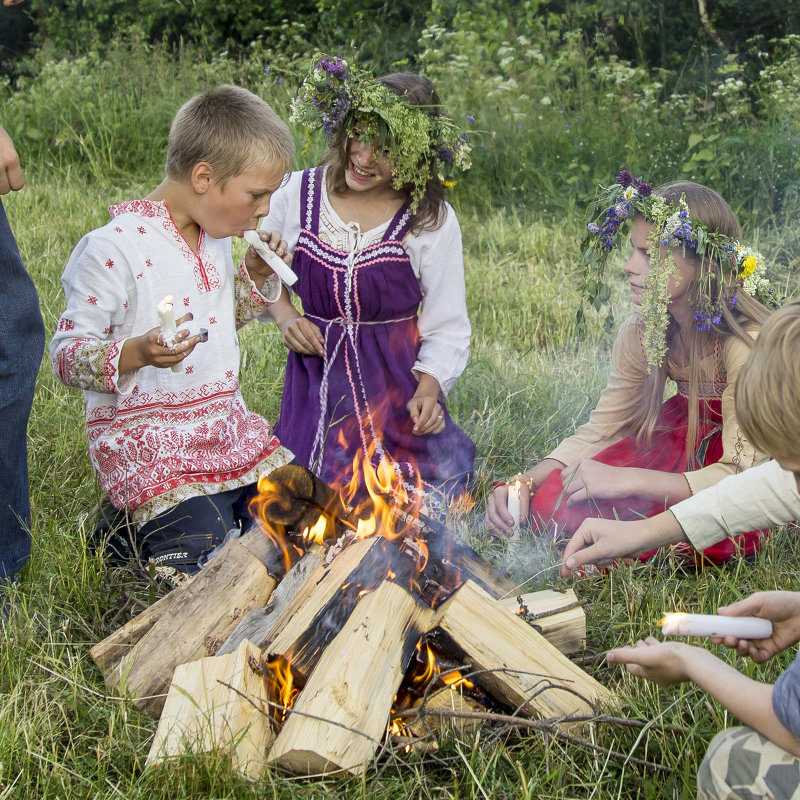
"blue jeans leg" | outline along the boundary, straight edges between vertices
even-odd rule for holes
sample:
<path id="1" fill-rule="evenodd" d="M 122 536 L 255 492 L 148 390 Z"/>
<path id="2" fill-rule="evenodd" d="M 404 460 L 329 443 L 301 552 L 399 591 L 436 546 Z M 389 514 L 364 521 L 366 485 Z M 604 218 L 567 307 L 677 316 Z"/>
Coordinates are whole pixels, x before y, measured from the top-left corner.
<path id="1" fill-rule="evenodd" d="M 35 286 L 22 261 L 3 206 L 0 201 L 0 579 L 10 579 L 25 563 L 30 553 L 30 508 L 27 463 L 27 426 L 33 399 L 36 378 L 43 353 L 45 333 Z"/>

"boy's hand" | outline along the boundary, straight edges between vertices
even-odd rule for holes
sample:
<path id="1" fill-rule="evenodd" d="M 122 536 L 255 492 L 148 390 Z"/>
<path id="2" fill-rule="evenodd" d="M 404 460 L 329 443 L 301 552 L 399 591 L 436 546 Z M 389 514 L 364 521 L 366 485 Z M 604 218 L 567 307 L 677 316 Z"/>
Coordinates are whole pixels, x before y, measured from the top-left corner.
<path id="1" fill-rule="evenodd" d="M 152 366 L 158 368 L 169 368 L 179 365 L 194 349 L 203 339 L 200 335 L 191 335 L 188 329 L 179 330 L 175 336 L 176 342 L 172 348 L 168 347 L 163 338 L 160 325 L 137 337 L 132 337 L 125 341 L 119 361 L 119 370 L 121 374 L 132 372 L 145 366 Z M 194 318 L 190 312 L 176 320 L 176 327 Z"/>
<path id="2" fill-rule="evenodd" d="M 256 286 L 260 288 L 266 279 L 274 274 L 273 270 L 256 252 L 252 246 L 248 246 L 244 259 L 249 276 Z M 292 259 L 288 252 L 288 243 L 282 239 L 280 231 L 273 231 L 271 234 L 265 231 L 257 231 L 260 237 L 285 263 L 290 264 Z"/>
<path id="3" fill-rule="evenodd" d="M 772 591 L 756 593 L 731 605 L 717 608 L 719 613 L 726 616 L 754 616 L 771 620 L 773 624 L 773 632 L 771 638 L 758 640 L 742 640 L 729 636 L 722 639 L 714 638 L 714 643 L 721 643 L 732 649 L 736 649 L 739 655 L 748 656 L 754 661 L 760 663 L 765 662 L 780 652 L 800 641 L 800 592 Z"/>
<path id="4" fill-rule="evenodd" d="M 660 641 L 651 636 L 644 640 L 637 641 L 634 646 L 621 647 L 610 651 L 606 654 L 606 660 L 611 663 L 625 664 L 630 674 L 650 680 L 662 686 L 691 680 L 688 670 L 692 660 L 698 659 L 715 658 L 706 651 L 680 642 Z"/>

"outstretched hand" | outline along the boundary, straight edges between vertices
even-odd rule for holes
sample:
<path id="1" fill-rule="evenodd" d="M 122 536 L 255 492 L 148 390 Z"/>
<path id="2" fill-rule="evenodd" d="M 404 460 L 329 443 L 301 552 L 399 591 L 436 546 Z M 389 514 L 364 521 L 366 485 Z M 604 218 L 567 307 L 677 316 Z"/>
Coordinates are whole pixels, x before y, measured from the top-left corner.
<path id="1" fill-rule="evenodd" d="M 565 578 L 573 571 L 586 564 L 604 566 L 619 558 L 634 557 L 666 545 L 683 541 L 685 537 L 683 530 L 673 514 L 669 510 L 653 517 L 639 520 L 623 521 L 594 518 L 588 518 L 583 521 L 567 544 L 562 557 L 561 573 Z"/>
<path id="2" fill-rule="evenodd" d="M 745 640 L 730 636 L 712 639 L 716 643 L 721 643 L 758 663 L 763 663 L 784 650 L 800 641 L 800 593 L 784 591 L 757 592 L 731 605 L 718 608 L 718 613 L 727 616 L 754 616 L 771 620 L 773 624 L 773 635 L 767 639 L 753 640 Z"/>
<path id="3" fill-rule="evenodd" d="M 710 657 L 707 651 L 681 642 L 667 641 L 660 641 L 653 637 L 638 641 L 634 645 L 613 649 L 606 654 L 606 661 L 625 665 L 629 673 L 652 681 L 662 686 L 683 682 L 690 680 L 688 669 L 690 660 Z"/>

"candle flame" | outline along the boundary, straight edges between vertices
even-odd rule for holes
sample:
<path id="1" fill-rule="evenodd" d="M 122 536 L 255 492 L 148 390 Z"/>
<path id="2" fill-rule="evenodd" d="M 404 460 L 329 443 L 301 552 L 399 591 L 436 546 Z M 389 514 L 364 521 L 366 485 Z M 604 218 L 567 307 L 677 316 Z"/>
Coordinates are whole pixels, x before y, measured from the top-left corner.
<path id="1" fill-rule="evenodd" d="M 688 612 L 665 612 L 661 619 L 657 622 L 657 626 L 662 627 L 666 623 L 677 618 L 688 616 Z"/>

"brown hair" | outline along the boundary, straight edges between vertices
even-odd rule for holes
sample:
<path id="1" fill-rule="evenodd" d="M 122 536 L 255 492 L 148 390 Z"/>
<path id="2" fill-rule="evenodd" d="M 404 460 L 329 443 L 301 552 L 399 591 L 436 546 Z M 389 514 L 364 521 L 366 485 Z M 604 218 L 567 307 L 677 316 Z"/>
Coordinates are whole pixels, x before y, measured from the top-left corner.
<path id="1" fill-rule="evenodd" d="M 250 169 L 276 164 L 284 173 L 290 171 L 294 163 L 295 153 L 294 142 L 288 128 L 267 103 L 246 89 L 230 85 L 221 85 L 189 99 L 178 111 L 170 128 L 165 169 L 167 177 L 177 180 L 184 180 L 198 162 L 207 161 L 213 169 L 215 178 L 222 182 Z"/>
<path id="2" fill-rule="evenodd" d="M 693 280 L 687 290 L 688 297 L 698 297 L 700 290 L 699 284 L 702 273 L 710 271 L 714 275 L 722 297 L 722 316 L 719 323 L 713 324 L 711 330 L 698 331 L 694 325 L 681 332 L 689 354 L 689 372 L 688 427 L 685 453 L 687 470 L 697 469 L 696 453 L 699 424 L 699 397 L 701 384 L 714 380 L 714 375 L 705 373 L 701 366 L 702 358 L 724 342 L 725 338 L 733 335 L 752 347 L 753 338 L 746 329 L 758 326 L 768 318 L 770 313 L 760 302 L 743 292 L 736 292 L 734 284 L 736 277 L 731 271 L 723 272 L 718 264 L 687 250 L 684 258 L 696 264 Z M 689 181 L 678 181 L 663 185 L 655 190 L 654 194 L 664 198 L 669 204 L 677 207 L 684 195 L 692 218 L 700 220 L 709 231 L 717 231 L 734 240 L 741 238 L 741 229 L 734 213 L 726 201 L 713 189 Z M 656 428 L 660 415 L 667 375 L 666 358 L 662 366 L 652 368 L 643 388 L 643 399 L 631 423 L 640 441 L 649 442 Z M 678 339 L 678 325 L 671 317 L 667 333 L 668 357 Z M 735 296 L 737 305 L 731 305 L 730 298 Z"/>
<path id="3" fill-rule="evenodd" d="M 437 93 L 432 83 L 423 76 L 412 73 L 392 73 L 377 78 L 377 81 L 385 86 L 394 94 L 405 99 L 411 105 L 425 107 L 428 114 L 436 118 L 442 114 L 442 107 Z M 429 177 L 416 211 L 412 218 L 411 227 L 416 232 L 423 230 L 435 230 L 443 224 L 445 193 L 432 159 L 429 161 Z M 329 190 L 336 194 L 344 194 L 347 190 L 345 176 L 347 157 L 346 151 L 349 125 L 345 123 L 340 128 L 335 138 L 320 163 L 328 167 L 327 174 L 327 185 Z M 406 191 L 410 194 L 410 186 Z"/>
<path id="4" fill-rule="evenodd" d="M 742 431 L 755 446 L 773 456 L 797 458 L 800 451 L 800 300 L 794 300 L 772 314 L 764 326 L 738 376 L 735 395 L 737 416 Z"/>

